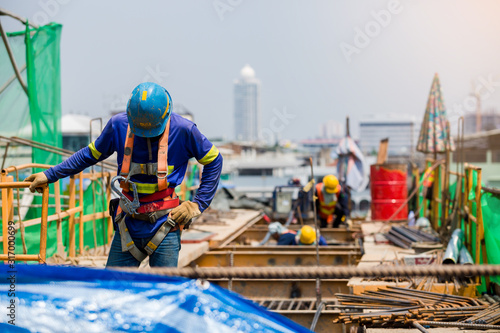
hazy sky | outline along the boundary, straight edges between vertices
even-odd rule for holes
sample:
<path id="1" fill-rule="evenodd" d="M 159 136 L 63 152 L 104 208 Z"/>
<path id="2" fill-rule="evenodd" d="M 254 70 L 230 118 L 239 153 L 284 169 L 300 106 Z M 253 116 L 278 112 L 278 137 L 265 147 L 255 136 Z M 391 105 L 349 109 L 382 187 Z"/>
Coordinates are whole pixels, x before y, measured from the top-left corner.
<path id="1" fill-rule="evenodd" d="M 500 107 L 500 1 L 421 0 L 417 1 L 342 0 L 306 1 L 279 0 L 99 1 L 64 0 L 12 1 L 0 1 L 1 7 L 40 23 L 47 19 L 63 24 L 61 48 L 62 98 L 63 113 L 83 113 L 92 116 L 107 116 L 111 104 L 122 105 L 134 87 L 143 80 L 157 81 L 169 90 L 175 103 L 181 103 L 193 112 L 199 128 L 209 137 L 220 136 L 233 137 L 233 81 L 246 63 L 251 64 L 262 83 L 262 127 L 279 133 L 282 138 L 302 139 L 318 136 L 320 124 L 328 120 L 334 120 L 344 123 L 346 115 L 351 117 L 351 132 L 358 134 L 358 121 L 368 114 L 407 114 L 422 117 L 434 73 L 439 72 L 445 102 L 452 116 L 474 107 L 469 96 L 474 80 L 482 97 L 483 108 Z M 20 26 L 11 19 L 2 17 L 2 23 L 7 31 L 19 30 Z"/>

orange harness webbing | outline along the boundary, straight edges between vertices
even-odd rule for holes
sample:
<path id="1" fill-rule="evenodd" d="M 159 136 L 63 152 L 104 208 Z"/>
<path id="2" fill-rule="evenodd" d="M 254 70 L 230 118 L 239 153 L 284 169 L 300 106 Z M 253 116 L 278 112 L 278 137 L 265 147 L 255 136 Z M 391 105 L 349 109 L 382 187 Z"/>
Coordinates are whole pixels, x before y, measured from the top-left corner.
<path id="1" fill-rule="evenodd" d="M 170 125 L 170 117 L 167 122 L 165 130 L 160 139 L 158 149 L 157 175 L 158 179 L 158 190 L 161 191 L 167 189 L 168 185 L 167 179 L 168 169 L 168 164 L 167 160 L 168 154 L 168 141 Z M 130 126 L 128 126 L 123 159 L 121 171 L 121 176 L 128 177 L 130 169 L 132 155 L 133 151 L 133 147 L 134 139 L 135 135 L 130 131 Z M 123 182 L 119 184 L 122 188 L 128 190 L 128 186 Z"/>

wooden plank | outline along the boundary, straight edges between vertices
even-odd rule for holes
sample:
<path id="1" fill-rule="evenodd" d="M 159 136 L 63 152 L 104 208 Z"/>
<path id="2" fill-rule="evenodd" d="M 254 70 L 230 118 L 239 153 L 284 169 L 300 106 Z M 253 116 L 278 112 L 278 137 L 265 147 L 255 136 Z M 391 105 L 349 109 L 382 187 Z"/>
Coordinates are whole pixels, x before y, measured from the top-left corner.
<path id="1" fill-rule="evenodd" d="M 388 150 L 389 138 L 385 138 L 380 141 L 378 154 L 377 157 L 377 164 L 382 164 L 386 163 L 388 156 Z"/>

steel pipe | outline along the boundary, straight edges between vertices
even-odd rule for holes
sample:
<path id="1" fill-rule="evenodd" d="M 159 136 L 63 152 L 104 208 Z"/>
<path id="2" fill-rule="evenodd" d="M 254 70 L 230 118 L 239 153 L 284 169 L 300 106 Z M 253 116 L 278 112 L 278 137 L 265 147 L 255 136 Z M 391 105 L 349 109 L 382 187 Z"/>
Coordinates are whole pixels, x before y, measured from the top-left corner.
<path id="1" fill-rule="evenodd" d="M 449 264 L 455 264 L 457 263 L 459 258 L 459 254 L 463 244 L 462 241 L 464 234 L 462 230 L 460 229 L 455 229 L 451 236 L 450 240 L 448 244 L 443 259 L 444 257 L 442 264 L 446 265 Z"/>

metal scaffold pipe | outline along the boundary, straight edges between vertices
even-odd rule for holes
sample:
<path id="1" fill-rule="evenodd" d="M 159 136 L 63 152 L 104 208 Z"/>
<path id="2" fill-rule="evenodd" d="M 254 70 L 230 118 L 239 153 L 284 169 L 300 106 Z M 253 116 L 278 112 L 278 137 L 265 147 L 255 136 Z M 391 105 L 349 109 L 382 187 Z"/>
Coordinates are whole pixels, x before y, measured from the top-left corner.
<path id="1" fill-rule="evenodd" d="M 116 268 L 123 271 L 171 276 L 178 276 L 207 279 L 226 278 L 267 279 L 317 279 L 339 279 L 355 277 L 362 277 L 366 278 L 383 277 L 391 276 L 395 277 L 416 276 L 438 276 L 444 278 L 456 277 L 489 276 L 500 275 L 500 265 L 447 265 L 443 266 L 403 266 L 371 267 L 367 268 L 361 267 L 350 267 L 340 266 L 318 267 L 231 267 L 197 268 L 160 268 L 156 267 L 140 271 L 134 268 Z"/>

